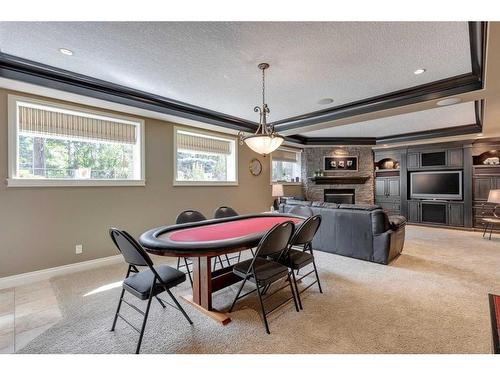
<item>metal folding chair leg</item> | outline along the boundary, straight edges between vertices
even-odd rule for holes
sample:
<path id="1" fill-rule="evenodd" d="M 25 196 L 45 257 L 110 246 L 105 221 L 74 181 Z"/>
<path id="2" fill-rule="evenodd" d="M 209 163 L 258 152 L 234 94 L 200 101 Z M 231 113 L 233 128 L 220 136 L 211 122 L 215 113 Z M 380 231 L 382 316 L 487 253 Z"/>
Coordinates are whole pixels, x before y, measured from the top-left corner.
<path id="1" fill-rule="evenodd" d="M 290 277 L 290 274 L 288 274 L 287 280 L 290 287 L 290 288 L 292 295 L 296 311 L 299 312 L 299 306 L 298 306 L 296 297 L 295 293 L 294 288 L 292 285 Z M 298 298 L 298 294 L 297 292 L 297 296 Z M 303 308 L 301 307 L 300 307 L 301 309 Z M 293 275 L 293 272 L 292 273 Z"/>
<path id="2" fill-rule="evenodd" d="M 323 293 L 320 281 L 319 275 L 317 271 L 317 269 L 314 258 L 313 259 L 313 264 L 314 270 L 320 293 Z"/>
<path id="3" fill-rule="evenodd" d="M 247 280 L 247 278 L 245 278 L 239 288 L 237 293 L 229 310 L 228 311 L 228 312 L 232 312 L 233 309 L 240 294 Z"/>
<path id="4" fill-rule="evenodd" d="M 136 349 L 136 354 L 139 354 L 146 325 L 147 320 L 149 313 L 150 308 L 152 299 L 152 289 L 154 288 L 151 288 L 150 295 L 145 313 L 144 314 L 144 318 L 140 333 L 139 340 Z"/>
<path id="5" fill-rule="evenodd" d="M 156 300 L 159 302 L 162 307 L 162 308 L 166 308 L 165 304 L 163 303 L 161 299 L 157 296 L 155 296 Z"/>
<path id="6" fill-rule="evenodd" d="M 187 270 L 188 277 L 191 285 L 192 287 L 193 283 L 191 273 L 191 269 L 190 269 L 188 264 L 188 260 L 187 258 L 183 258 L 184 260 L 185 266 Z"/>
<path id="7" fill-rule="evenodd" d="M 263 319 L 265 327 L 267 334 L 270 334 L 270 332 L 266 314 L 263 302 L 262 297 L 260 290 L 259 284 L 260 283 L 256 282 L 256 286 L 259 299 L 261 307 Z"/>
<path id="8" fill-rule="evenodd" d="M 114 318 L 112 326 L 111 331 L 114 331 L 115 329 L 116 324 L 118 317 L 118 316 L 121 306 L 125 291 L 123 288 L 122 290 L 119 301 L 118 305 Z"/>
<path id="9" fill-rule="evenodd" d="M 293 284 L 295 289 L 294 292 L 294 296 L 296 292 L 298 304 L 301 310 L 303 310 L 303 308 L 301 300 L 300 295 L 297 284 L 296 278 L 293 269 L 291 273 L 292 274 Z"/>
<path id="10" fill-rule="evenodd" d="M 166 290 L 170 297 L 173 301 L 179 310 L 184 316 L 190 324 L 193 324 L 192 320 L 190 318 L 186 312 L 175 297 L 174 296 L 169 289 L 166 289 Z"/>

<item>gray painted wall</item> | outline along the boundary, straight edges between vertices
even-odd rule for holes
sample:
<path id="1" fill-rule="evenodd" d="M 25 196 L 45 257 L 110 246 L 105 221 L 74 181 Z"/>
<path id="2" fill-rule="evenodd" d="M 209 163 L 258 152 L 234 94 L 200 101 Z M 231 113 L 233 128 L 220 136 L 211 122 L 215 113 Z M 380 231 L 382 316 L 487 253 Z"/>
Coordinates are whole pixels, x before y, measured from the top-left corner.
<path id="1" fill-rule="evenodd" d="M 117 254 L 110 241 L 107 231 L 110 226 L 120 227 L 137 236 L 149 228 L 172 223 L 179 212 L 189 208 L 198 209 L 209 217 L 219 205 L 230 205 L 242 214 L 268 210 L 272 202 L 270 182 L 269 159 L 259 156 L 244 146 L 239 146 L 239 186 L 215 187 L 176 187 L 172 186 L 173 174 L 173 124 L 157 120 L 145 118 L 146 187 L 55 187 L 33 188 L 7 188 L 5 180 L 8 176 L 7 165 L 7 97 L 9 93 L 28 96 L 32 95 L 0 89 L 0 175 L 2 179 L 0 186 L 0 277 L 38 270 Z M 252 158 L 258 158 L 263 164 L 263 173 L 257 177 L 251 175 L 248 166 Z M 75 255 L 75 244 L 83 244 L 83 254 Z"/>

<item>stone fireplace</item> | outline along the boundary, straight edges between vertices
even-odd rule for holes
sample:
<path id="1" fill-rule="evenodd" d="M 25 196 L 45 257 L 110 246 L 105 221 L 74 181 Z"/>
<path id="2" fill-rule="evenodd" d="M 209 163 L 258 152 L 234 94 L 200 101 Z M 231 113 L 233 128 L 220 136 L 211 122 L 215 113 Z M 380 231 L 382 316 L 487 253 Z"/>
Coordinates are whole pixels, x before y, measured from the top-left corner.
<path id="1" fill-rule="evenodd" d="M 303 191 L 304 197 L 308 200 L 316 201 L 343 200 L 350 200 L 351 196 L 341 194 L 353 194 L 352 201 L 359 204 L 374 204 L 374 180 L 373 173 L 374 164 L 372 149 L 368 146 L 339 146 L 337 147 L 317 147 L 305 148 L 302 154 L 302 171 Z M 323 170 L 323 162 L 325 156 L 357 156 L 358 160 L 358 171 L 337 170 L 339 171 L 323 171 L 323 177 L 316 179 L 313 173 L 318 170 Z"/>

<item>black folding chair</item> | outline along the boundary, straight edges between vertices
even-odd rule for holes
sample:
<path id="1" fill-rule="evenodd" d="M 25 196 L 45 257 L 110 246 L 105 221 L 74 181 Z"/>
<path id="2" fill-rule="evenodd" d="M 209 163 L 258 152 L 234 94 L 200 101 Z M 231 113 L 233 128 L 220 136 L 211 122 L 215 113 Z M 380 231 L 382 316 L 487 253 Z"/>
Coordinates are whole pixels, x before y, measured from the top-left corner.
<path id="1" fill-rule="evenodd" d="M 205 216 L 201 213 L 197 211 L 193 210 L 185 210 L 178 215 L 176 219 L 176 224 L 181 224 L 193 222 L 197 222 L 207 220 Z M 192 271 L 190 267 L 192 263 L 189 258 L 185 258 L 177 257 L 177 269 L 185 267 L 186 269 L 186 273 L 189 278 L 191 286 L 193 285 L 191 273 Z M 185 264 L 181 265 L 181 260 L 182 258 Z"/>
<path id="2" fill-rule="evenodd" d="M 214 219 L 225 218 L 239 216 L 239 215 L 233 208 L 225 206 L 221 206 L 214 211 Z M 240 262 L 241 256 L 241 251 L 240 251 L 237 256 L 230 257 L 229 258 L 227 254 L 225 254 L 226 261 L 229 267 L 231 265 L 230 260 L 237 259 L 237 262 Z M 217 262 L 217 257 L 214 263 L 214 269 L 215 269 Z M 223 266 L 221 263 L 221 267 L 223 268 Z"/>
<path id="3" fill-rule="evenodd" d="M 320 293 L 323 293 L 313 254 L 312 241 L 321 224 L 321 215 L 317 215 L 307 218 L 296 230 L 290 240 L 289 247 L 280 254 L 279 255 L 273 254 L 269 257 L 286 266 L 292 270 L 291 272 L 300 309 L 303 309 L 300 294 L 302 293 L 317 282 Z M 316 280 L 300 291 L 298 288 L 298 282 L 314 272 L 315 274 Z M 293 271 L 298 271 L 312 263 L 313 269 L 297 279 Z M 293 248 L 295 246 L 301 246 L 303 250 L 297 250 Z"/>
<path id="4" fill-rule="evenodd" d="M 128 233 L 112 227 L 109 232 L 112 240 L 128 264 L 128 268 L 125 280 L 123 281 L 121 294 L 111 330 L 114 332 L 118 317 L 140 334 L 138 343 L 136 349 L 136 354 L 139 354 L 152 299 L 154 296 L 164 309 L 166 303 L 180 311 L 191 325 L 193 324 L 189 317 L 172 293 L 171 294 L 170 288 L 177 286 L 186 280 L 186 275 L 182 272 L 166 265 L 162 265 L 155 267 L 149 256 L 139 243 Z M 140 330 L 132 324 L 124 317 L 120 313 L 122 301 L 139 313 L 144 316 L 143 322 Z M 125 290 L 141 300 L 148 300 L 145 313 L 136 306 L 124 299 Z M 158 297 L 159 293 L 167 292 L 170 297 L 174 302 L 175 306 L 164 300 Z M 150 268 L 142 271 L 138 270 L 137 266 L 145 266 Z"/>
<path id="5" fill-rule="evenodd" d="M 287 267 L 267 258 L 271 254 L 283 252 L 287 247 L 289 241 L 294 229 L 294 225 L 292 221 L 288 221 L 276 225 L 270 230 L 266 234 L 262 239 L 257 247 L 253 258 L 239 263 L 235 264 L 233 268 L 233 273 L 243 279 L 235 298 L 228 312 L 232 312 L 237 300 L 257 291 L 266 332 L 270 334 L 267 316 L 269 314 L 289 301 L 293 299 L 296 311 L 299 311 L 295 294 L 294 289 L 291 282 L 290 273 Z M 273 308 L 269 311 L 265 311 L 264 301 L 289 285 L 292 296 Z M 274 283 L 285 278 L 287 279 L 287 283 L 265 297 L 262 296 L 262 290 L 267 289 Z M 255 289 L 240 296 L 241 292 L 247 280 L 256 285 Z"/>

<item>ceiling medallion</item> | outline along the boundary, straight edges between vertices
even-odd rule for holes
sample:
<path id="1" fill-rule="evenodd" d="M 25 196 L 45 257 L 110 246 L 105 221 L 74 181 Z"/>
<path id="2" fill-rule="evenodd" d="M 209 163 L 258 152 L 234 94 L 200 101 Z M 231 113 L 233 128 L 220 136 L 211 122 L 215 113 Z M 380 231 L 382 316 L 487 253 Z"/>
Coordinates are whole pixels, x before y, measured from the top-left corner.
<path id="1" fill-rule="evenodd" d="M 265 71 L 270 65 L 266 63 L 262 63 L 257 66 L 262 70 L 262 107 L 254 106 L 254 112 L 258 112 L 260 116 L 259 126 L 255 133 L 246 137 L 243 132 L 239 132 L 240 144 L 244 143 L 251 149 L 256 152 L 265 156 L 266 155 L 271 153 L 279 147 L 283 143 L 284 138 L 275 132 L 273 125 L 267 123 L 267 115 L 270 111 L 268 106 L 265 102 Z"/>

